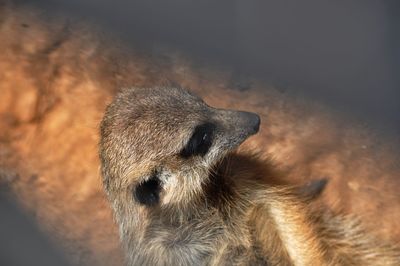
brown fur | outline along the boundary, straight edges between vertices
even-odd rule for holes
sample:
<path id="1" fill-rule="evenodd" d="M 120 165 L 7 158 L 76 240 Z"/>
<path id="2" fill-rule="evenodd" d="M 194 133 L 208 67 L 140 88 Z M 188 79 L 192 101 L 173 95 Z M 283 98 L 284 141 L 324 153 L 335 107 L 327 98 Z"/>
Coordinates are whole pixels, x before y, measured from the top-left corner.
<path id="1" fill-rule="evenodd" d="M 107 194 L 113 207 L 127 259 L 127 265 L 336 265 L 399 265 L 400 253 L 388 245 L 383 244 L 362 231 L 351 220 L 341 216 L 332 216 L 329 212 L 310 210 L 309 204 L 289 187 L 267 184 L 272 172 L 268 165 L 253 169 L 248 166 L 234 154 L 228 154 L 224 160 L 226 152 L 234 148 L 248 136 L 247 132 L 253 128 L 252 123 L 244 120 L 241 112 L 216 109 L 207 106 L 199 99 L 181 89 L 171 88 L 125 89 L 107 109 L 101 128 L 100 154 L 102 165 L 103 180 Z M 212 145 L 206 155 L 195 155 L 184 159 L 178 154 L 192 134 L 193 128 L 206 121 L 214 123 L 216 127 Z M 159 200 L 153 205 L 144 204 L 134 198 L 135 190 L 151 178 L 155 178 L 161 183 L 154 193 L 159 193 Z M 257 159 L 250 155 L 250 160 Z M 266 160 L 261 165 L 270 163 Z"/>
<path id="2" fill-rule="evenodd" d="M 217 66 L 209 61 L 206 65 L 193 61 L 190 57 L 168 50 L 154 56 L 126 49 L 123 45 L 99 38 L 91 27 L 48 15 L 47 19 L 43 18 L 43 11 L 24 6 L 16 6 L 0 0 L 0 110 L 0 173 L 0 178 L 9 184 L 22 206 L 34 217 L 46 234 L 66 251 L 74 264 L 83 265 L 120 265 L 122 256 L 118 243 L 118 236 L 109 207 L 103 195 L 97 154 L 98 126 L 106 106 L 115 94 L 117 88 L 129 86 L 157 86 L 171 80 L 193 90 L 209 103 L 218 107 L 250 110 L 260 114 L 262 121 L 260 132 L 242 145 L 243 149 L 260 148 L 260 158 L 270 157 L 283 175 L 279 177 L 293 184 L 301 184 L 311 179 L 329 177 L 329 185 L 320 200 L 332 209 L 358 215 L 369 232 L 373 231 L 383 239 L 400 241 L 400 212 L 399 175 L 400 171 L 398 139 L 375 133 L 371 125 L 360 125 L 357 121 L 348 119 L 314 102 L 295 98 L 249 77 L 251 88 L 245 91 L 236 88 L 237 78 L 227 66 Z M 248 159 L 247 166 L 257 163 Z"/>

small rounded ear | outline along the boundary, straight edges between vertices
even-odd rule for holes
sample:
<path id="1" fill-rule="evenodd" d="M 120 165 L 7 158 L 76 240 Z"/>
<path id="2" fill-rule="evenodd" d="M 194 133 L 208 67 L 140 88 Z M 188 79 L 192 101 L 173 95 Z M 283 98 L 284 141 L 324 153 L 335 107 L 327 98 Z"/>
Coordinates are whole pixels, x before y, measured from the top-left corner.
<path id="1" fill-rule="evenodd" d="M 328 182 L 328 178 L 324 178 L 320 179 L 312 180 L 301 186 L 297 188 L 297 193 L 301 196 L 311 200 L 316 199 L 324 190 Z"/>
<path id="2" fill-rule="evenodd" d="M 158 176 L 158 173 L 155 173 L 151 178 L 139 184 L 135 187 L 134 188 L 134 198 L 139 204 L 147 206 L 153 206 L 159 203 L 159 196 L 161 189 L 161 182 Z"/>

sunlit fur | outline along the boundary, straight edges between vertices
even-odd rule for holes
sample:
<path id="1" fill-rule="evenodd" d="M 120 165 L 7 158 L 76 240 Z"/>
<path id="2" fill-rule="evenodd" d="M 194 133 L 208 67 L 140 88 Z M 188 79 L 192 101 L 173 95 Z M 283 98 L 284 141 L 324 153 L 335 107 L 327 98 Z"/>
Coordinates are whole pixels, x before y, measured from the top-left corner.
<path id="1" fill-rule="evenodd" d="M 273 165 L 269 162 L 249 153 L 230 152 L 248 137 L 248 125 L 237 112 L 211 108 L 200 99 L 182 89 L 172 88 L 124 89 L 108 108 L 101 126 L 100 153 L 104 186 L 113 208 L 124 248 L 128 265 L 323 265 L 399 265 L 400 258 L 395 248 L 379 241 L 362 231 L 354 219 L 330 213 L 322 208 L 314 207 L 292 187 L 268 182 L 269 177 L 273 180 Z M 193 127 L 206 120 L 221 126 L 208 154 L 187 159 L 180 158 L 178 154 L 192 133 Z M 158 170 L 162 186 L 159 203 L 155 206 L 139 205 L 132 196 L 133 188 L 154 174 L 154 169 Z"/>

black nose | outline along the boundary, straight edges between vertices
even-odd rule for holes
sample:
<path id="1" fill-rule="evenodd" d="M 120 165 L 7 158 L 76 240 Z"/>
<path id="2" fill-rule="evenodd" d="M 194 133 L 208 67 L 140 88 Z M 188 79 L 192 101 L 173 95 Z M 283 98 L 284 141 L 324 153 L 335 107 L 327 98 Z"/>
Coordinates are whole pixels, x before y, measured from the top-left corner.
<path id="1" fill-rule="evenodd" d="M 258 133 L 260 125 L 260 120 L 261 122 L 259 115 L 249 112 L 241 112 L 244 119 L 245 119 L 250 131 L 249 133 L 252 134 Z"/>

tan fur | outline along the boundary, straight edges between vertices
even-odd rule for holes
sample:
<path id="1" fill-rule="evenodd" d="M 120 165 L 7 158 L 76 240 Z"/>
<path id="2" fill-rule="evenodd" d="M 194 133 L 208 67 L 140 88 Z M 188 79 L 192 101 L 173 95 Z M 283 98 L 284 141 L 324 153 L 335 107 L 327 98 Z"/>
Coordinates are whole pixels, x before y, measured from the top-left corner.
<path id="1" fill-rule="evenodd" d="M 236 154 L 225 154 L 242 142 L 252 128 L 253 117 L 243 120 L 242 113 L 212 108 L 206 105 L 198 98 L 181 89 L 172 88 L 124 89 L 107 109 L 101 127 L 100 155 L 102 164 L 103 182 L 114 212 L 129 265 L 252 265 L 256 264 L 289 265 L 399 265 L 400 253 L 393 247 L 381 243 L 352 224 L 351 220 L 341 216 L 334 216 L 328 211 L 312 209 L 307 201 L 297 194 L 293 188 L 267 183 L 271 170 L 264 172 L 256 169 L 243 169 L 246 162 L 235 159 Z M 195 131 L 196 125 L 211 121 L 217 127 L 212 146 L 205 155 L 195 155 L 183 159 L 179 152 Z M 137 190 L 152 178 L 159 181 L 159 188 L 152 190 L 160 196 L 155 204 L 144 203 L 134 197 Z M 175 179 L 173 185 L 166 185 L 170 179 Z M 264 168 L 268 168 L 269 161 L 263 161 Z M 253 155 L 247 155 L 252 160 L 258 160 Z"/>
<path id="2" fill-rule="evenodd" d="M 260 160 L 254 160 L 250 157 L 241 157 L 240 162 L 247 167 L 242 172 L 250 171 L 258 176 L 265 175 L 264 158 L 271 158 L 282 175 L 267 174 L 269 183 L 271 177 L 288 181 L 293 184 L 302 184 L 308 180 L 325 177 L 329 178 L 329 185 L 320 200 L 332 209 L 357 215 L 368 230 L 387 240 L 399 241 L 400 196 L 398 192 L 400 167 L 398 139 L 375 133 L 372 125 L 362 125 L 317 103 L 295 98 L 250 77 L 250 89 L 245 91 L 236 88 L 237 77 L 228 66 L 217 66 L 214 62 L 200 63 L 188 56 L 169 49 L 154 55 L 129 49 L 107 38 L 99 38 L 92 27 L 45 12 L 21 4 L 17 6 L 0 0 L 0 107 L 0 179 L 10 184 L 18 200 L 28 213 L 32 215 L 47 235 L 67 253 L 74 265 L 121 265 L 123 256 L 118 243 L 118 231 L 113 222 L 109 205 L 104 198 L 99 169 L 97 146 L 99 140 L 98 125 L 117 88 L 130 86 L 153 87 L 171 81 L 191 89 L 213 106 L 247 110 L 259 113 L 263 122 L 260 132 L 241 145 L 244 150 L 260 147 Z M 269 251 L 277 246 L 270 242 Z"/>

